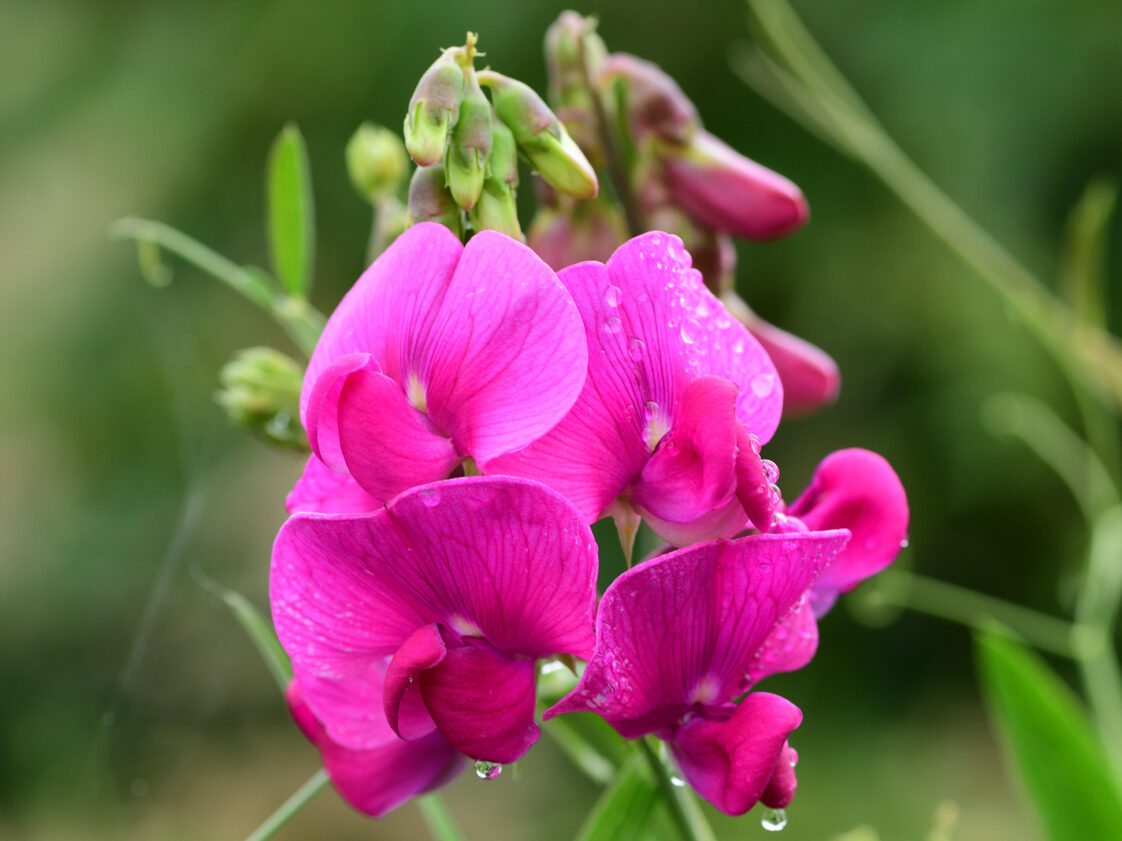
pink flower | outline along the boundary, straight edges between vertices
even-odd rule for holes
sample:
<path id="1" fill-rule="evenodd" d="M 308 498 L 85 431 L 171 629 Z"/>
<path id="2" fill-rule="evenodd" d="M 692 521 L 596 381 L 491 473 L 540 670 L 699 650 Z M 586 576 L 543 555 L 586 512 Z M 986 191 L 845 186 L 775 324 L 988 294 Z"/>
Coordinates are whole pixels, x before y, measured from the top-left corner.
<path id="1" fill-rule="evenodd" d="M 829 355 L 814 345 L 769 323 L 753 313 L 747 324 L 748 329 L 764 348 L 775 365 L 784 389 L 784 412 L 787 416 L 808 414 L 835 401 L 841 386 L 841 377 L 837 365 Z"/>
<path id="2" fill-rule="evenodd" d="M 301 414 L 315 456 L 332 470 L 348 474 L 377 505 L 410 487 L 447 477 L 469 456 L 482 467 L 495 457 L 519 449 L 551 429 L 572 405 L 583 385 L 588 356 L 578 311 L 552 271 L 524 245 L 493 231 L 478 232 L 465 247 L 446 227 L 424 222 L 409 229 L 364 273 L 330 318 L 310 362 L 301 397 Z M 317 489 L 295 488 L 295 507 L 312 506 L 322 498 Z M 304 480 L 322 482 L 318 468 L 310 466 Z"/>
<path id="3" fill-rule="evenodd" d="M 637 511 L 663 538 L 678 545 L 701 539 L 733 536 L 750 521 L 761 529 L 769 528 L 776 501 L 758 453 L 775 430 L 782 410 L 783 392 L 776 370 L 759 344 L 706 288 L 677 237 L 654 231 L 626 242 L 605 265 L 590 261 L 565 269 L 558 275 L 572 295 L 583 318 L 589 349 L 588 380 L 572 409 L 552 431 L 517 453 L 492 460 L 490 470 L 544 481 L 568 498 L 589 523 L 608 513 Z"/>
<path id="4" fill-rule="evenodd" d="M 738 705 L 734 700 L 766 676 L 809 661 L 818 638 L 789 619 L 805 613 L 813 627 L 813 616 L 805 609 L 807 593 L 817 576 L 843 549 L 849 534 L 839 531 L 754 535 L 737 540 L 704 542 L 645 562 L 621 575 L 605 592 L 596 619 L 596 648 L 576 689 L 547 711 L 545 719 L 567 712 L 588 711 L 599 714 L 626 739 L 652 734 L 667 741 L 687 781 L 704 797 L 726 814 L 743 814 L 759 800 L 776 809 L 787 805 L 796 787 L 787 736 L 801 723 L 801 711 L 778 695 L 752 691 Z M 787 634 L 779 644 L 774 633 L 786 619 Z"/>
<path id="5" fill-rule="evenodd" d="M 470 477 L 431 484 L 407 491 L 373 513 L 358 515 L 297 514 L 282 528 L 273 551 L 270 595 L 276 631 L 291 660 L 300 694 L 330 743 L 352 752 L 384 747 L 388 730 L 411 742 L 436 733 L 456 750 L 474 759 L 501 763 L 517 760 L 536 740 L 540 731 L 534 720 L 535 660 L 564 653 L 587 658 L 592 648 L 597 554 L 590 530 L 562 497 L 537 483 L 502 477 Z"/>

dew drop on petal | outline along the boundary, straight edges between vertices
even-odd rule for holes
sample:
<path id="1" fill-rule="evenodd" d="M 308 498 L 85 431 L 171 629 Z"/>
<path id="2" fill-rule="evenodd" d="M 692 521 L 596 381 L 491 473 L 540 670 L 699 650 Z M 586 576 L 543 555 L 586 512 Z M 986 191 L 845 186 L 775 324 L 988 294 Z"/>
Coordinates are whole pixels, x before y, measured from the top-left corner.
<path id="1" fill-rule="evenodd" d="M 780 473 L 779 469 L 775 462 L 768 459 L 763 459 L 761 462 L 761 466 L 767 478 L 769 483 L 775 484 L 779 477 Z"/>
<path id="2" fill-rule="evenodd" d="M 770 396 L 774 390 L 775 386 L 775 375 L 768 373 L 755 375 L 751 382 L 751 388 L 753 392 L 757 397 L 764 398 Z"/>
<path id="3" fill-rule="evenodd" d="M 901 541 L 900 548 L 903 549 L 908 548 L 909 544 L 909 539 L 905 539 Z"/>
<path id="4" fill-rule="evenodd" d="M 439 487 L 433 487 L 419 492 L 420 497 L 425 506 L 432 508 L 440 504 L 441 500 L 441 492 Z"/>
<path id="5" fill-rule="evenodd" d="M 769 487 L 769 492 L 771 500 L 774 504 L 779 504 L 782 499 L 782 492 L 778 485 L 772 483 Z"/>
<path id="6" fill-rule="evenodd" d="M 680 330 L 682 341 L 688 345 L 692 345 L 699 337 L 702 332 L 701 326 L 693 319 L 689 318 L 682 322 Z"/>
<path id="7" fill-rule="evenodd" d="M 619 306 L 623 295 L 622 290 L 618 287 L 610 284 L 605 293 L 605 301 L 608 306 L 613 308 Z"/>
<path id="8" fill-rule="evenodd" d="M 645 345 L 641 339 L 635 338 L 629 342 L 629 354 L 631 359 L 636 362 L 642 361 L 644 357 Z"/>
<path id="9" fill-rule="evenodd" d="M 761 444 L 758 437 L 753 432 L 748 436 L 752 451 L 757 455 L 759 455 L 761 451 Z"/>
<path id="10" fill-rule="evenodd" d="M 485 781 L 491 781 L 497 779 L 500 775 L 502 771 L 502 765 L 498 763 L 482 760 L 475 762 L 475 772 L 478 778 Z"/>
<path id="11" fill-rule="evenodd" d="M 622 322 L 618 317 L 613 316 L 605 321 L 603 328 L 608 334 L 617 334 L 622 328 Z"/>
<path id="12" fill-rule="evenodd" d="M 765 830 L 773 832 L 780 831 L 784 829 L 787 823 L 787 816 L 784 809 L 777 809 L 765 808 L 761 816 L 761 825 Z"/>

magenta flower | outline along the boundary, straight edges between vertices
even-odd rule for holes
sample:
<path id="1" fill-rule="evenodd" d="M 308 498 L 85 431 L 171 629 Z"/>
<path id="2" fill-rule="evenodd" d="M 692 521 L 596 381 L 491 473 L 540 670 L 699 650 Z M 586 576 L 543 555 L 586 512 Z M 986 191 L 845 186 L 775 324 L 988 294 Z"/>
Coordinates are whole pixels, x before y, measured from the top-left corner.
<path id="1" fill-rule="evenodd" d="M 775 365 L 784 389 L 784 414 L 790 416 L 810 413 L 832 403 L 837 397 L 842 381 L 837 365 L 829 355 L 814 345 L 773 325 L 753 314 L 753 318 L 746 326 L 765 350 Z"/>
<path id="2" fill-rule="evenodd" d="M 378 504 L 411 487 L 447 477 L 470 456 L 482 467 L 497 456 L 519 449 L 551 429 L 572 405 L 583 386 L 588 352 L 576 308 L 552 271 L 524 245 L 493 231 L 480 232 L 464 247 L 446 227 L 424 222 L 407 230 L 362 276 L 329 319 L 307 369 L 301 399 L 301 414 L 314 454 L 332 470 L 348 474 Z M 316 492 L 297 488 L 294 494 L 299 504 L 318 498 Z"/>
<path id="3" fill-rule="evenodd" d="M 552 431 L 517 453 L 492 460 L 490 470 L 536 479 L 552 486 L 569 499 L 589 523 L 609 513 L 624 521 L 636 511 L 665 539 L 678 545 L 701 539 L 733 536 L 750 521 L 760 529 L 769 528 L 776 499 L 758 452 L 775 431 L 782 409 L 783 391 L 775 369 L 760 345 L 706 288 L 677 237 L 654 231 L 626 242 L 605 265 L 589 261 L 563 270 L 559 276 L 581 311 L 589 347 L 588 379 L 574 407 Z"/>
<path id="4" fill-rule="evenodd" d="M 358 515 L 297 514 L 282 528 L 273 551 L 270 600 L 278 636 L 290 657 L 301 696 L 331 743 L 354 752 L 385 746 L 387 728 L 405 740 L 418 740 L 437 731 L 454 749 L 474 759 L 501 763 L 517 760 L 536 740 L 540 731 L 534 720 L 535 660 L 564 653 L 587 658 L 592 648 L 597 554 L 590 530 L 563 497 L 536 483 L 505 477 L 470 477 L 431 484 L 407 491 L 373 513 Z"/>
<path id="5" fill-rule="evenodd" d="M 605 592 L 597 614 L 595 651 L 576 689 L 547 711 L 544 718 L 575 711 L 596 712 L 628 740 L 652 734 L 668 742 L 687 782 L 725 814 L 743 814 L 761 799 L 774 809 L 787 806 L 795 787 L 788 736 L 801 722 L 801 711 L 788 701 L 776 695 L 752 691 L 738 705 L 735 700 L 762 678 L 810 659 L 817 641 L 817 634 L 788 633 L 779 645 L 774 635 L 781 623 L 800 610 L 816 577 L 844 547 L 848 534 L 842 530 L 779 535 L 754 535 L 736 540 L 701 543 L 645 562 L 621 575 Z"/>

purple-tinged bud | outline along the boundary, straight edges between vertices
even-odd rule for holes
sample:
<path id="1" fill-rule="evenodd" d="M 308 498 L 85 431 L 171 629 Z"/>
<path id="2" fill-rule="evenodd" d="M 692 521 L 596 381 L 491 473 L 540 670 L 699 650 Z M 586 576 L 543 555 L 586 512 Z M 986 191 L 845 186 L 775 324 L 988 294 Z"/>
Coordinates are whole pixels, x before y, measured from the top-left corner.
<path id="1" fill-rule="evenodd" d="M 809 211 L 804 196 L 796 185 L 781 175 L 743 156 L 708 132 L 699 131 L 687 144 L 662 143 L 658 148 L 671 200 L 683 208 L 702 225 L 741 238 L 764 240 L 781 237 L 794 231 L 808 221 Z"/>
<path id="2" fill-rule="evenodd" d="M 464 93 L 464 73 L 457 58 L 464 53 L 462 48 L 446 49 L 422 76 L 411 98 L 404 126 L 405 145 L 414 161 L 421 166 L 429 166 L 438 162 L 443 155 L 452 129 L 459 117 L 460 104 Z"/>
<path id="3" fill-rule="evenodd" d="M 372 203 L 398 192 L 408 171 L 408 158 L 401 138 L 389 129 L 368 122 L 362 124 L 348 142 L 345 154 L 347 169 L 352 184 L 361 196 Z"/>
<path id="4" fill-rule="evenodd" d="M 571 11 L 564 11 L 546 31 L 544 49 L 549 81 L 550 98 L 556 106 L 589 106 L 591 93 L 588 88 L 588 81 L 598 79 L 607 55 L 607 49 L 603 41 L 596 32 L 596 19 Z"/>
<path id="5" fill-rule="evenodd" d="M 839 370 L 833 359 L 818 347 L 771 324 L 754 313 L 736 293 L 729 291 L 722 295 L 722 300 L 729 312 L 744 324 L 771 358 L 782 383 L 784 400 L 783 411 L 785 416 L 809 414 L 834 402 L 840 390 L 841 378 Z"/>
<path id="6" fill-rule="evenodd" d="M 428 221 L 434 221 L 444 225 L 462 238 L 464 231 L 462 211 L 453 198 L 446 186 L 444 170 L 439 165 L 430 167 L 418 167 L 413 174 L 409 187 L 408 206 L 410 224 Z"/>
<path id="7" fill-rule="evenodd" d="M 658 137 L 678 143 L 686 142 L 700 127 L 700 120 L 696 108 L 674 80 L 653 63 L 625 53 L 613 53 L 605 62 L 600 75 L 601 84 L 619 78 L 627 83 L 627 109 L 639 132 L 652 132 Z"/>
<path id="8" fill-rule="evenodd" d="M 541 209 L 535 217 L 528 232 L 528 244 L 555 271 L 576 263 L 591 260 L 606 262 L 627 237 L 626 226 L 620 210 L 614 204 L 602 201 L 576 202 L 567 199 L 561 207 Z"/>
<path id="9" fill-rule="evenodd" d="M 464 71 L 466 82 L 465 93 L 460 105 L 459 117 L 452 131 L 451 140 L 445 159 L 445 167 L 448 185 L 456 202 L 467 211 L 474 206 L 483 189 L 488 159 L 492 149 L 492 108 L 479 85 L 473 69 L 468 66 Z"/>
<path id="10" fill-rule="evenodd" d="M 468 212 L 469 220 L 476 231 L 487 229 L 499 231 L 522 241 L 524 237 L 517 217 L 516 192 L 518 181 L 517 150 L 513 135 L 508 127 L 496 119 L 492 128 L 492 147 L 486 168 L 487 172 L 478 201 Z"/>
<path id="11" fill-rule="evenodd" d="M 556 116 L 536 93 L 525 84 L 489 70 L 478 73 L 479 82 L 491 88 L 494 112 L 510 129 L 517 144 L 537 172 L 560 193 L 583 199 L 596 197 L 598 190 L 598 183 L 594 169 Z"/>

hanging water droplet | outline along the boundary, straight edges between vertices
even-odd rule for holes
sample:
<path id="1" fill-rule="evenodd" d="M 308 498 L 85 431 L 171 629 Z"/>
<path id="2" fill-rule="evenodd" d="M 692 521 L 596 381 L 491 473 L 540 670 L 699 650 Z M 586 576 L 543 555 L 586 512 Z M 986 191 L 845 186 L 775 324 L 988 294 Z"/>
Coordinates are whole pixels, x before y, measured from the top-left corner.
<path id="1" fill-rule="evenodd" d="M 498 778 L 502 771 L 502 764 L 481 760 L 475 763 L 475 771 L 478 778 L 485 781 L 490 781 Z"/>
<path id="2" fill-rule="evenodd" d="M 605 321 L 603 330 L 610 334 L 616 334 L 621 330 L 622 326 L 621 320 L 617 316 L 613 316 Z"/>
<path id="3" fill-rule="evenodd" d="M 610 284 L 605 293 L 605 301 L 609 307 L 618 307 L 622 298 L 622 290 L 618 287 Z"/>
<path id="4" fill-rule="evenodd" d="M 782 493 L 780 488 L 776 484 L 772 483 L 769 487 L 769 492 L 772 503 L 778 505 L 782 499 Z"/>
<path id="5" fill-rule="evenodd" d="M 909 539 L 905 539 L 901 541 L 900 548 L 903 549 L 908 548 L 909 544 Z"/>
<path id="6" fill-rule="evenodd" d="M 645 346 L 644 342 L 641 339 L 635 338 L 629 342 L 629 354 L 631 359 L 636 362 L 642 361 L 644 356 Z"/>
<path id="7" fill-rule="evenodd" d="M 761 462 L 761 466 L 769 483 L 775 484 L 779 477 L 780 473 L 779 469 L 775 462 L 768 459 L 763 459 Z"/>
<path id="8" fill-rule="evenodd" d="M 775 376 L 769 373 L 755 375 L 751 382 L 751 388 L 753 392 L 757 397 L 764 398 L 770 396 L 774 390 L 775 386 Z"/>
<path id="9" fill-rule="evenodd" d="M 749 433 L 749 440 L 752 451 L 757 455 L 759 455 L 762 447 L 758 437 L 753 433 Z"/>
<path id="10" fill-rule="evenodd" d="M 765 808 L 761 816 L 761 825 L 765 830 L 773 832 L 780 831 L 785 828 L 787 821 L 787 816 L 784 809 L 777 809 Z"/>

